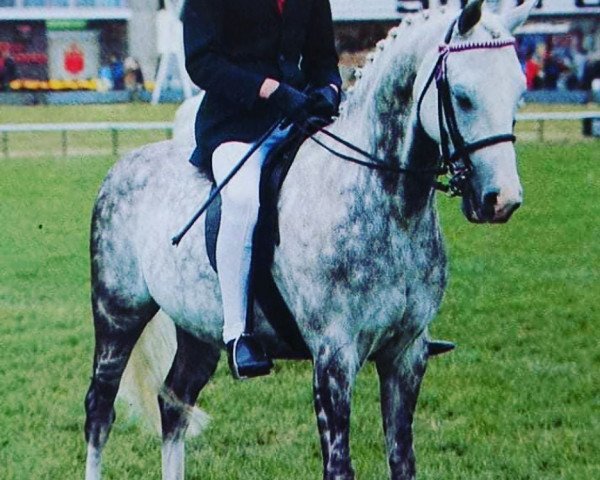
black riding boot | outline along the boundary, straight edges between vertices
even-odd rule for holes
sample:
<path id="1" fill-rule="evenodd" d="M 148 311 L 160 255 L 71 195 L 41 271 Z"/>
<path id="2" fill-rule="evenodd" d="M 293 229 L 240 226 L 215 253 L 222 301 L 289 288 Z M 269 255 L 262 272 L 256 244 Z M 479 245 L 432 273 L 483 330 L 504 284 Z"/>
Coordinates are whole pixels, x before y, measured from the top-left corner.
<path id="1" fill-rule="evenodd" d="M 257 252 L 253 251 L 253 256 L 250 269 L 248 291 L 248 302 L 246 314 L 246 324 L 244 332 L 240 337 L 227 343 L 227 350 L 230 370 L 234 378 L 239 379 L 246 379 L 261 376 L 268 375 L 273 366 L 273 362 L 269 357 L 258 339 L 254 334 L 254 267 L 256 260 L 255 256 Z"/>
<path id="2" fill-rule="evenodd" d="M 452 351 L 455 347 L 455 343 L 441 340 L 428 340 L 427 343 L 428 351 L 428 355 L 431 356 L 440 355 Z"/>
<path id="3" fill-rule="evenodd" d="M 244 379 L 268 375 L 273 366 L 273 363 L 258 340 L 253 334 L 245 333 L 238 338 L 227 343 L 227 350 L 230 370 L 234 378 L 239 379 Z"/>

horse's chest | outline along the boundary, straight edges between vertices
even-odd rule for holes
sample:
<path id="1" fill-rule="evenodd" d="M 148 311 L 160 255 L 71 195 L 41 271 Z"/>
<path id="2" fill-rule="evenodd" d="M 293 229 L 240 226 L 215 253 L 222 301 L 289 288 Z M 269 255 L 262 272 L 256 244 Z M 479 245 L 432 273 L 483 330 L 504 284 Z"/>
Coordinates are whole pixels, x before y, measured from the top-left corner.
<path id="1" fill-rule="evenodd" d="M 430 321 L 438 307 L 445 281 L 444 272 L 445 258 L 434 217 L 429 216 L 420 222 L 418 236 L 371 206 L 369 211 L 368 197 L 363 203 L 352 199 L 365 197 L 353 194 L 351 202 L 341 195 L 335 208 L 315 208 L 307 210 L 320 212 L 318 218 L 307 215 L 304 209 L 295 210 L 293 216 L 281 215 L 281 244 L 275 253 L 275 276 L 303 334 L 316 339 L 341 332 L 342 337 L 361 338 L 367 349 L 377 345 L 388 336 L 420 327 Z M 293 197 L 292 205 L 309 205 L 312 197 L 308 195 L 304 203 Z"/>
<path id="2" fill-rule="evenodd" d="M 307 256 L 287 254 L 285 259 L 279 257 L 276 270 L 286 296 L 300 323 L 301 328 L 320 335 L 333 327 L 343 330 L 350 336 L 361 336 L 368 342 L 414 328 L 430 320 L 422 314 L 433 309 L 425 306 L 436 302 L 438 288 L 424 283 L 424 277 L 417 270 L 409 256 L 384 254 L 391 251 L 389 246 L 369 244 L 377 251 L 366 252 L 364 244 L 360 249 L 347 244 L 342 248 L 326 249 L 312 261 L 307 261 Z"/>

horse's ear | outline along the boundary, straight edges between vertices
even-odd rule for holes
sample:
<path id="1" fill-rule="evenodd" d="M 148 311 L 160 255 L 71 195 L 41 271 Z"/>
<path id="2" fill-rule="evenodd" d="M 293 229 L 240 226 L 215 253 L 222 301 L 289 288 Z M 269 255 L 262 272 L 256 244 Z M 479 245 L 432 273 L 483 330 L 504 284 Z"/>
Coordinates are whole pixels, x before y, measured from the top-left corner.
<path id="1" fill-rule="evenodd" d="M 502 20 L 507 29 L 512 33 L 520 26 L 525 23 L 525 22 L 529 16 L 532 9 L 538 0 L 526 0 L 524 3 L 514 8 L 507 11 L 502 14 Z"/>
<path id="2" fill-rule="evenodd" d="M 458 20 L 458 29 L 460 34 L 463 35 L 472 29 L 479 21 L 481 17 L 483 0 L 472 0 L 466 5 L 461 14 Z"/>

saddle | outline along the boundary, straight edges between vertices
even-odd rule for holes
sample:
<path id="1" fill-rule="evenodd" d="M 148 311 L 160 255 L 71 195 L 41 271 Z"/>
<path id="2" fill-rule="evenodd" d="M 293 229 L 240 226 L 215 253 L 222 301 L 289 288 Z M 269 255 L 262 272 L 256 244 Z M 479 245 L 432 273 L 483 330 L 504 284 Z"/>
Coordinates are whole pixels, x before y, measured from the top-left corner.
<path id="1" fill-rule="evenodd" d="M 294 316 L 285 301 L 273 277 L 271 269 L 273 263 L 275 247 L 280 243 L 278 212 L 278 201 L 281 188 L 294 159 L 305 138 L 305 134 L 297 130 L 292 130 L 285 141 L 278 145 L 268 156 L 263 166 L 260 183 L 260 206 L 258 218 L 254 233 L 250 283 L 249 302 L 256 302 L 267 320 L 279 337 L 287 344 L 289 353 L 284 356 L 289 359 L 305 359 L 310 358 L 308 349 L 302 337 Z M 205 241 L 208 257 L 213 270 L 217 273 L 218 266 L 216 262 L 216 247 L 221 217 L 221 199 L 219 195 L 208 208 L 205 219 Z M 247 324 L 252 325 L 254 308 L 249 308 Z"/>

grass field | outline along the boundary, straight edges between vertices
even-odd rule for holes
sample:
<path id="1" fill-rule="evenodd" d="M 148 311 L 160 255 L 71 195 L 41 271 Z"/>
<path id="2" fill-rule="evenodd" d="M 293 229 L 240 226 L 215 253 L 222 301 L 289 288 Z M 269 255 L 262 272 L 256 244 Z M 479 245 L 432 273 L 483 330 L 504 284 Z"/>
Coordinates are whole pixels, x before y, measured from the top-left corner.
<path id="1" fill-rule="evenodd" d="M 457 200 L 439 198 L 451 264 L 451 280 L 441 313 L 433 327 L 433 335 L 457 341 L 459 348 L 452 354 L 431 361 L 421 395 L 415 427 L 420 479 L 530 479 L 594 480 L 600 478 L 600 346 L 598 337 L 600 286 L 600 141 L 563 143 L 525 143 L 518 146 L 526 202 L 509 224 L 502 226 L 473 226 L 460 215 Z M 0 480 L 83 478 L 83 398 L 89 382 L 93 341 L 89 303 L 87 243 L 89 216 L 96 190 L 114 159 L 109 156 L 47 157 L 0 159 L 0 411 Z M 320 456 L 312 405 L 310 364 L 279 361 L 275 375 L 245 383 L 234 383 L 223 364 L 199 401 L 214 419 L 205 435 L 188 443 L 188 479 L 312 480 L 320 477 Z M 370 365 L 360 375 L 353 402 L 352 447 L 359 480 L 386 479 L 386 472 L 375 373 Z M 105 479 L 160 479 L 160 443 L 128 418 L 121 407 L 105 457 Z M 173 112 L 142 109 L 128 119 L 165 119 Z M 52 116 L 31 110 L 44 119 Z"/>

